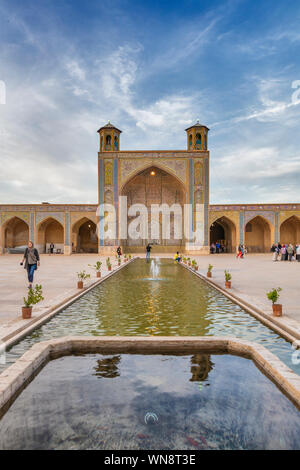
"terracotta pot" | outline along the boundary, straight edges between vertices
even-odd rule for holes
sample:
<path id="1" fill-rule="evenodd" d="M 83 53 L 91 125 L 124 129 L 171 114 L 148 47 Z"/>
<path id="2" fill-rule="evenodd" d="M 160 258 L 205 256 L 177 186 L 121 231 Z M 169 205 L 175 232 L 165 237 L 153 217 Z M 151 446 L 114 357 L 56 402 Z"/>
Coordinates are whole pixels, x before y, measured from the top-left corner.
<path id="1" fill-rule="evenodd" d="M 96 272 L 96 277 L 99 278 L 101 277 L 101 272 L 99 271 Z"/>
<path id="2" fill-rule="evenodd" d="M 110 266 L 108 266 L 108 271 L 111 271 L 112 267 Z"/>
<path id="3" fill-rule="evenodd" d="M 32 316 L 32 307 L 24 307 L 23 305 L 22 310 L 22 318 L 25 319 L 30 319 Z"/>
<path id="4" fill-rule="evenodd" d="M 191 267 L 191 263 L 189 261 L 188 266 Z"/>
<path id="5" fill-rule="evenodd" d="M 278 317 L 282 316 L 282 304 L 273 304 L 272 307 L 273 311 L 273 315 Z"/>
<path id="6" fill-rule="evenodd" d="M 209 270 L 207 273 L 207 277 L 210 278 L 212 277 L 212 274 Z"/>
<path id="7" fill-rule="evenodd" d="M 195 266 L 195 270 L 198 271 L 198 266 Z"/>
<path id="8" fill-rule="evenodd" d="M 83 281 L 78 281 L 77 285 L 78 289 L 83 289 Z"/>
<path id="9" fill-rule="evenodd" d="M 225 287 L 227 288 L 231 288 L 231 281 L 225 281 Z"/>

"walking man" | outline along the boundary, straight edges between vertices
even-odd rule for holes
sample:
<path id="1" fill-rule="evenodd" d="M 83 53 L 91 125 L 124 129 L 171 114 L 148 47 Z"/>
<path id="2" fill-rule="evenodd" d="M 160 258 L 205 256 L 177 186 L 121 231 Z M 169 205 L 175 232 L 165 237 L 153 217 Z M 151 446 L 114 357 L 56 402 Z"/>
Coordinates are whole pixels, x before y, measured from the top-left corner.
<path id="1" fill-rule="evenodd" d="M 32 288 L 32 285 L 34 277 L 34 273 L 38 266 L 40 266 L 40 257 L 38 251 L 34 246 L 33 242 L 29 240 L 28 245 L 27 249 L 26 247 L 24 254 L 22 262 L 21 260 L 21 265 L 25 264 L 24 268 L 27 269 L 28 280 L 29 282 L 28 289 Z"/>

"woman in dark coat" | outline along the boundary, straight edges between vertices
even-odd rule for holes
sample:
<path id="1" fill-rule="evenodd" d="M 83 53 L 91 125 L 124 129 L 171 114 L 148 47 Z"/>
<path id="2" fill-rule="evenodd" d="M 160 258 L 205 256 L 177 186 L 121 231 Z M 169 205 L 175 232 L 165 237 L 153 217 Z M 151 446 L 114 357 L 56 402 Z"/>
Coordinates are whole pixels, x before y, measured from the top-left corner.
<path id="1" fill-rule="evenodd" d="M 28 246 L 25 250 L 23 258 L 21 265 L 25 262 L 24 268 L 27 269 L 28 278 L 29 284 L 28 288 L 32 288 L 32 285 L 34 276 L 34 272 L 40 264 L 40 257 L 38 251 L 34 246 L 33 242 L 29 240 L 28 245 Z"/>

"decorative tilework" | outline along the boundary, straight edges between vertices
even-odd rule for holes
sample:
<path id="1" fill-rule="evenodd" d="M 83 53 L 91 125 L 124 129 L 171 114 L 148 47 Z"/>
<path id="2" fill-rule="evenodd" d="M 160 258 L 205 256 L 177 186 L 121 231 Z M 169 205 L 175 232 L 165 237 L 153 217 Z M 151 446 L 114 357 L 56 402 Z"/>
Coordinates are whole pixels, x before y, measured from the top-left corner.
<path id="1" fill-rule="evenodd" d="M 209 245 L 209 161 L 207 157 L 204 162 L 205 187 L 204 196 L 204 245 L 207 246 Z"/>
<path id="2" fill-rule="evenodd" d="M 194 221 L 193 200 L 193 160 L 191 157 L 189 160 L 189 239 L 191 239 L 194 225 Z"/>
<path id="3" fill-rule="evenodd" d="M 65 219 L 64 223 L 65 231 L 64 230 L 65 238 L 65 244 L 67 247 L 70 243 L 69 234 L 70 221 L 69 216 L 69 212 L 65 213 Z"/>
<path id="4" fill-rule="evenodd" d="M 30 213 L 30 238 L 33 242 L 35 238 L 35 215 L 34 213 Z"/>
<path id="5" fill-rule="evenodd" d="M 116 224 L 115 228 L 116 244 L 118 244 L 119 234 L 119 228 L 118 224 L 119 220 L 119 198 L 118 185 L 119 171 L 118 158 L 114 159 L 114 204 L 116 215 Z"/>
<path id="6" fill-rule="evenodd" d="M 239 222 L 239 242 L 240 244 L 244 244 L 244 212 L 241 211 L 240 213 Z"/>

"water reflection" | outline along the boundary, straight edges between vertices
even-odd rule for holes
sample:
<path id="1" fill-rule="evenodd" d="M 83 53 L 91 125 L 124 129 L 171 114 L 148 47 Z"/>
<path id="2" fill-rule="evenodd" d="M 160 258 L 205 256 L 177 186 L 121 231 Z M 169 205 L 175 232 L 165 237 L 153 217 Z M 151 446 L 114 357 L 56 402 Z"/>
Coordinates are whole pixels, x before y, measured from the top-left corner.
<path id="1" fill-rule="evenodd" d="M 163 449 L 167 450 L 242 449 L 300 449 L 300 414 L 292 404 L 255 366 L 251 361 L 240 357 L 216 355 L 209 356 L 202 353 L 191 356 L 101 355 L 68 356 L 50 362 L 19 396 L 0 422 L 0 449 L 114 449 Z M 206 385 L 199 394 L 198 382 L 204 380 Z"/>
<path id="2" fill-rule="evenodd" d="M 212 363 L 209 355 L 198 354 L 194 354 L 196 355 L 191 356 L 190 360 L 191 364 L 191 372 L 192 376 L 190 379 L 191 382 L 200 382 L 205 381 L 208 377 L 209 373 L 212 369 L 213 365 Z"/>
<path id="3" fill-rule="evenodd" d="M 94 375 L 100 378 L 114 378 L 119 376 L 120 375 L 118 366 L 121 360 L 121 355 L 116 355 L 118 356 L 109 357 L 105 357 L 102 359 L 97 360 L 97 365 L 94 369 L 95 371 Z"/>

